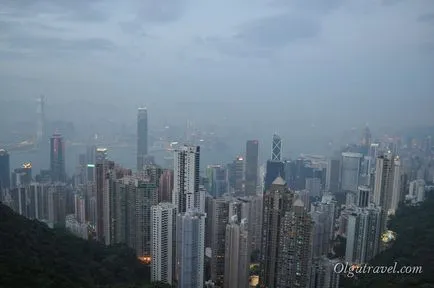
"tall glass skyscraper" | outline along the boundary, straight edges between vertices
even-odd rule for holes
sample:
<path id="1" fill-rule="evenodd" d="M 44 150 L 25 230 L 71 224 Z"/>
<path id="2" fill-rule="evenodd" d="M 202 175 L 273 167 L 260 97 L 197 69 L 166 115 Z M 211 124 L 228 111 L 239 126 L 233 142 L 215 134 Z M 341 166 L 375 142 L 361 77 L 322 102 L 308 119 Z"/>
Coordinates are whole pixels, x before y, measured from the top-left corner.
<path id="1" fill-rule="evenodd" d="M 258 164 L 259 144 L 257 140 L 249 140 L 246 144 L 245 170 L 245 195 L 256 195 L 257 182 L 258 178 Z"/>
<path id="2" fill-rule="evenodd" d="M 145 160 L 148 154 L 148 116 L 147 109 L 145 108 L 139 108 L 138 110 L 137 123 L 137 170 L 142 170 L 145 162 Z"/>
<path id="3" fill-rule="evenodd" d="M 361 167 L 363 155 L 359 153 L 344 152 L 342 153 L 341 172 L 341 191 L 348 191 L 352 192 L 357 193 L 360 182 Z"/>
<path id="4" fill-rule="evenodd" d="M 65 154 L 65 147 L 62 136 L 58 133 L 54 133 L 50 140 L 50 162 L 51 180 L 54 182 L 66 182 Z"/>

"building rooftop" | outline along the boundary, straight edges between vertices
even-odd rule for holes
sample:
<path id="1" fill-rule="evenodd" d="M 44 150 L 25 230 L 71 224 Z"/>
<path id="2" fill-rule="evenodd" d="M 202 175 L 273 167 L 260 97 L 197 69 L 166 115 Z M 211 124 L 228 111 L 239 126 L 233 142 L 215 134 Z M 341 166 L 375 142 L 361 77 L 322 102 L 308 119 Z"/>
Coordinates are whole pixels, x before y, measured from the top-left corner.
<path id="1" fill-rule="evenodd" d="M 360 153 L 350 152 L 343 152 L 342 155 L 344 157 L 357 158 L 361 158 L 364 156 Z"/>
<path id="2" fill-rule="evenodd" d="M 303 207 L 305 206 L 303 201 L 301 199 L 297 199 L 294 203 L 293 206 L 296 207 Z"/>
<path id="3" fill-rule="evenodd" d="M 278 176 L 272 183 L 272 185 L 286 185 L 286 181 L 280 176 Z"/>

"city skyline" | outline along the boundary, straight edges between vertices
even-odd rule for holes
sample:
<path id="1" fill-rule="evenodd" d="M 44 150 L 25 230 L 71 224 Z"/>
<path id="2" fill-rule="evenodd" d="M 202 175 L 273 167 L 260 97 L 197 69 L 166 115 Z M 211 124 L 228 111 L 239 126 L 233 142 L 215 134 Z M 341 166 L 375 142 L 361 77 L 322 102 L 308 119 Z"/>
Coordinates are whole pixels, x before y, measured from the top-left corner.
<path id="1" fill-rule="evenodd" d="M 368 122 L 372 126 L 413 126 L 434 121 L 428 107 L 432 106 L 433 45 L 431 35 L 434 6 L 430 0 L 349 2 L 343 1 L 300 1 L 241 1 L 235 5 L 227 0 L 205 4 L 190 0 L 176 0 L 170 4 L 156 0 L 115 2 L 111 1 L 69 4 L 47 0 L 35 0 L 30 4 L 10 0 L 2 3 L 2 27 L 5 35 L 0 44 L 0 58 L 3 64 L 0 73 L 0 79 L 5 100 L 26 99 L 30 102 L 41 93 L 47 96 L 46 107 L 54 106 L 52 114 L 56 120 L 61 116 L 81 125 L 103 119 L 134 124 L 135 116 L 130 111 L 144 104 L 154 113 L 154 123 L 205 122 L 217 124 L 215 119 L 226 119 L 221 125 L 238 124 L 246 130 L 256 130 L 258 135 L 251 135 L 245 138 L 262 138 L 270 125 L 284 138 L 295 135 L 295 143 L 299 138 L 319 134 L 326 129 L 331 134 Z M 402 117 L 408 110 L 417 111 L 409 120 Z M 287 132 L 286 123 L 300 123 Z M 97 113 L 93 107 L 97 106 L 110 113 Z M 382 109 L 387 106 L 390 110 L 386 117 Z M 80 118 L 74 113 L 75 109 L 82 111 Z M 289 32 L 280 27 L 294 27 Z M 355 107 L 364 113 L 354 113 Z M 120 98 L 124 106 L 119 108 Z M 23 112 L 20 117 L 30 114 Z"/>
<path id="2" fill-rule="evenodd" d="M 427 285 L 433 284 L 434 218 L 434 111 L 434 0 L 241 0 L 237 1 L 151 0 L 81 0 L 71 1 L 49 0 L 15 1 L 3 0 L 0 5 L 0 205 L 0 248 L 1 286 L 136 287 L 199 288 L 333 288 Z M 413 271 L 383 273 L 354 274 L 367 265 L 389 265 L 391 261 Z"/>

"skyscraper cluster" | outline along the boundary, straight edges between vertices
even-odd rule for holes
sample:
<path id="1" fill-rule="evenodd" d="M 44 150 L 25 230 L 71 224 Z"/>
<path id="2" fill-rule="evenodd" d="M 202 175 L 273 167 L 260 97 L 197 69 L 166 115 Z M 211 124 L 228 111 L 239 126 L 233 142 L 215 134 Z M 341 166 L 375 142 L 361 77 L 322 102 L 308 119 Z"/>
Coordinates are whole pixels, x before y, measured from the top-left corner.
<path id="1" fill-rule="evenodd" d="M 73 178 L 67 178 L 65 163 L 67 150 L 63 136 L 55 132 L 50 139 L 50 167 L 33 177 L 32 163 L 25 163 L 11 172 L 10 155 L 5 149 L 0 149 L 0 199 L 19 213 L 29 218 L 43 221 L 51 227 L 63 226 L 79 237 L 96 240 L 108 245 L 123 243 L 130 247 L 144 264 L 150 266 L 151 280 L 165 282 L 181 288 L 219 287 L 228 288 L 273 287 L 339 287 L 341 277 L 332 270 L 336 263 L 364 264 L 370 261 L 385 248 L 382 235 L 388 233 L 388 220 L 397 210 L 400 204 L 417 205 L 425 199 L 427 186 L 434 178 L 431 166 L 411 153 L 431 155 L 431 140 L 427 138 L 416 149 L 412 143 L 406 146 L 388 139 L 374 142 L 368 127 L 364 130 L 360 144 L 348 146 L 331 157 L 307 154 L 291 159 L 284 153 L 282 137 L 273 134 L 271 149 L 264 165 L 260 165 L 259 140 L 246 140 L 245 151 L 237 155 L 231 163 L 218 163 L 206 165 L 201 176 L 201 147 L 196 145 L 169 145 L 173 158 L 170 170 L 153 164 L 148 146 L 148 110 L 141 107 L 137 113 L 136 171 L 122 167 L 110 159 L 110 149 L 90 144 L 80 157 Z M 337 248 L 345 240 L 345 252 L 339 252 Z"/>

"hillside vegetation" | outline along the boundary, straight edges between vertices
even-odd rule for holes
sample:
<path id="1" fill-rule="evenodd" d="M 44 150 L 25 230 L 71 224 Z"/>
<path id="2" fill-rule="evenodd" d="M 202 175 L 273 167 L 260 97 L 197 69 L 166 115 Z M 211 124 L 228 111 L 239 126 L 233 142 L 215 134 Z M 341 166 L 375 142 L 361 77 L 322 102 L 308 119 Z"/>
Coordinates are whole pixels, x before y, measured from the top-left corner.
<path id="1" fill-rule="evenodd" d="M 370 274 L 364 275 L 357 281 L 345 279 L 343 282 L 345 287 L 377 287 L 381 288 L 386 287 L 434 287 L 434 200 L 433 193 L 430 193 L 428 199 L 419 206 L 414 207 L 402 205 L 398 210 L 395 216 L 389 223 L 389 229 L 397 233 L 397 237 L 393 246 L 377 256 L 369 265 L 392 266 L 397 262 L 397 267 L 408 266 L 422 266 L 423 272 L 420 274 Z"/>
<path id="2" fill-rule="evenodd" d="M 35 220 L 29 220 L 15 213 L 9 208 L 0 203 L 0 288 L 18 288 L 23 287 L 52 288 L 64 288 L 141 287 L 149 284 L 149 269 L 140 263 L 136 258 L 133 251 L 124 246 L 116 246 L 108 247 L 96 242 L 83 240 L 71 235 L 67 231 L 50 229 L 44 224 Z"/>

